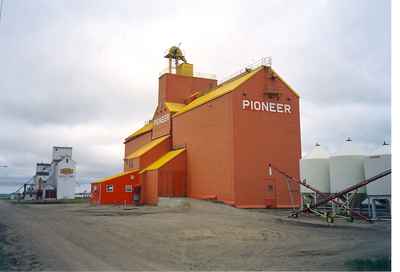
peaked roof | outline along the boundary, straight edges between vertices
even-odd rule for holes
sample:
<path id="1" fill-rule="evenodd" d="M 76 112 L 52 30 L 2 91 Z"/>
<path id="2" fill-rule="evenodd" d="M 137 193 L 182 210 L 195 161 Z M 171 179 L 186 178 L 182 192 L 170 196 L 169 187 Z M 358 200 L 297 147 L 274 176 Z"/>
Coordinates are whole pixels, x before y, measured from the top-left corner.
<path id="1" fill-rule="evenodd" d="M 161 137 L 154 140 L 142 146 L 134 152 L 133 153 L 128 155 L 125 159 L 133 159 L 141 156 L 146 153 L 159 144 L 171 136 L 167 135 L 167 136 Z"/>
<path id="2" fill-rule="evenodd" d="M 300 97 L 300 95 L 285 81 L 275 70 L 271 68 L 272 71 L 277 78 L 283 82 L 290 91 L 298 97 Z"/>
<path id="3" fill-rule="evenodd" d="M 373 154 L 370 155 L 391 155 L 391 146 L 389 144 L 385 144 L 381 146 L 378 149 L 371 153 Z"/>
<path id="4" fill-rule="evenodd" d="M 185 112 L 189 111 L 206 103 L 217 98 L 234 90 L 249 79 L 259 71 L 265 67 L 261 66 L 249 72 L 246 72 L 230 80 L 219 85 L 213 90 L 194 100 L 190 103 L 186 105 L 178 112 L 173 116 L 176 116 Z"/>
<path id="5" fill-rule="evenodd" d="M 215 89 L 199 97 L 183 107 L 173 116 L 175 116 L 191 110 L 223 95 L 233 91 L 256 74 L 256 73 L 266 67 L 262 65 L 248 72 L 245 72 L 224 82 L 216 87 Z M 271 68 L 274 75 L 285 84 L 288 89 L 295 95 L 299 98 L 299 94 L 282 78 Z"/>
<path id="6" fill-rule="evenodd" d="M 359 145 L 348 139 L 344 143 L 339 150 L 332 156 L 364 156 L 365 154 L 365 153 L 361 147 Z"/>
<path id="7" fill-rule="evenodd" d="M 306 156 L 305 157 L 304 159 L 328 159 L 329 157 L 329 153 L 323 148 L 319 145 L 316 145 L 312 151 Z"/>
<path id="8" fill-rule="evenodd" d="M 165 105 L 167 109 L 171 112 L 176 113 L 174 112 L 179 112 L 184 106 L 185 108 L 185 104 L 169 102 L 165 102 Z"/>
<path id="9" fill-rule="evenodd" d="M 149 123 L 145 125 L 141 128 L 136 131 L 130 135 L 125 139 L 125 142 L 135 137 L 143 134 L 148 132 L 152 130 L 154 125 L 153 122 L 149 122 Z"/>
<path id="10" fill-rule="evenodd" d="M 185 148 L 180 148 L 182 149 L 173 150 L 169 152 L 162 156 L 154 162 L 140 172 L 140 173 L 144 173 L 143 172 L 157 169 L 161 167 L 173 159 L 186 150 Z"/>
<path id="11" fill-rule="evenodd" d="M 104 178 L 97 181 L 91 182 L 91 184 L 95 184 L 104 182 L 112 179 L 126 175 L 131 174 L 140 170 L 137 169 L 135 170 L 133 170 L 125 172 L 121 172 L 115 175 Z"/>

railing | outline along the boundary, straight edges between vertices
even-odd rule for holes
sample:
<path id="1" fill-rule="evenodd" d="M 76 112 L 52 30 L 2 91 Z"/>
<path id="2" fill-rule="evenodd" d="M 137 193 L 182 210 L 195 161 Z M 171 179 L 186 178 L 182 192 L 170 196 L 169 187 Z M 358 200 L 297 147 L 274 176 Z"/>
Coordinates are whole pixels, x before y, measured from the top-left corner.
<path id="1" fill-rule="evenodd" d="M 194 72 L 193 75 L 193 77 L 197 77 L 201 78 L 212 79 L 216 80 L 216 76 L 215 74 L 205 73 L 198 72 Z M 165 74 L 170 73 L 168 67 L 165 67 L 159 74 L 159 76 L 161 76 Z M 171 74 L 176 74 L 176 69 L 177 68 L 173 67 L 171 69 Z"/>
<path id="2" fill-rule="evenodd" d="M 212 79 L 216 80 L 217 78 L 215 74 L 205 73 L 198 72 L 194 72 L 193 75 L 195 77 L 210 79 Z"/>
<path id="3" fill-rule="evenodd" d="M 245 66 L 245 67 L 234 73 L 229 75 L 222 78 L 221 83 L 219 83 L 219 85 L 227 82 L 250 69 L 250 70 L 255 69 L 261 66 L 271 67 L 272 63 L 272 58 L 270 57 L 264 57 L 260 59 L 259 60 Z"/>
<path id="4" fill-rule="evenodd" d="M 255 69 L 261 66 L 271 67 L 272 63 L 272 58 L 270 57 L 264 57 L 252 63 L 245 66 L 245 67 L 234 73 L 224 77 L 220 82 L 222 82 L 218 84 L 222 84 L 243 73 L 250 69 L 250 70 Z M 196 77 L 211 79 L 216 79 L 216 75 L 214 74 L 204 73 L 194 72 L 192 76 Z M 164 68 L 159 74 L 159 76 L 161 76 L 167 73 L 169 73 L 169 67 Z M 171 74 L 176 74 L 176 67 L 172 66 L 174 67 L 171 67 Z"/>
<path id="5" fill-rule="evenodd" d="M 163 69 L 159 74 L 159 76 L 161 76 L 167 73 L 169 73 L 176 74 L 176 70 L 175 67 L 173 67 L 171 68 L 171 72 L 169 72 L 169 67 L 167 67 Z"/>

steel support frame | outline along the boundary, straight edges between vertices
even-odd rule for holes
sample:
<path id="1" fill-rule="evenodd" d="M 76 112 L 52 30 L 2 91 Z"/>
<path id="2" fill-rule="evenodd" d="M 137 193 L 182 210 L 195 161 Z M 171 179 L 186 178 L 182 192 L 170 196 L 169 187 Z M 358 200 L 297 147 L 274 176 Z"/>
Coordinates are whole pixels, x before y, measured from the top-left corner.
<path id="1" fill-rule="evenodd" d="M 286 177 L 288 184 L 288 188 L 290 188 L 289 183 L 291 181 L 298 183 L 303 186 L 324 197 L 324 199 L 315 203 L 312 207 L 308 207 L 292 212 L 291 216 L 296 217 L 301 213 L 308 212 L 313 212 L 318 207 L 331 201 L 332 205 L 336 204 L 343 208 L 345 211 L 350 213 L 350 216 L 355 215 L 369 222 L 371 222 L 368 218 L 357 212 L 352 209 L 349 204 L 348 197 L 346 197 L 346 201 L 342 202 L 341 197 L 345 196 L 353 192 L 353 197 L 358 189 L 363 187 L 372 182 L 378 180 L 383 177 L 392 173 L 390 168 L 370 178 L 348 187 L 343 190 L 339 192 L 329 196 L 326 194 L 321 192 L 304 181 L 298 180 L 276 167 L 269 163 L 269 174 L 272 175 L 272 169 L 276 170 L 277 172 Z M 291 190 L 289 193 L 291 194 Z"/>

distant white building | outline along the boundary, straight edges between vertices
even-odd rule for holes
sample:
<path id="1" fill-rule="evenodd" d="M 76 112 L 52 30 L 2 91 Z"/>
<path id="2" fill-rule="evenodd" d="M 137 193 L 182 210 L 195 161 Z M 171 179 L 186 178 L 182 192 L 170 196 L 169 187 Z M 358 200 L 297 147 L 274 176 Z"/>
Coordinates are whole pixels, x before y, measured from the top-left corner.
<path id="1" fill-rule="evenodd" d="M 56 193 L 57 199 L 73 199 L 75 195 L 76 179 L 76 162 L 72 158 L 72 147 L 53 147 L 52 161 L 51 166 L 51 170 L 49 178 L 46 184 L 56 188 Z"/>
<path id="2" fill-rule="evenodd" d="M 33 186 L 25 186 L 25 199 L 72 199 L 75 197 L 76 179 L 76 163 L 72 158 L 72 147 L 59 147 L 55 146 L 52 151 L 52 163 L 37 163 L 36 168 L 36 173 L 33 179 L 34 181 Z"/>

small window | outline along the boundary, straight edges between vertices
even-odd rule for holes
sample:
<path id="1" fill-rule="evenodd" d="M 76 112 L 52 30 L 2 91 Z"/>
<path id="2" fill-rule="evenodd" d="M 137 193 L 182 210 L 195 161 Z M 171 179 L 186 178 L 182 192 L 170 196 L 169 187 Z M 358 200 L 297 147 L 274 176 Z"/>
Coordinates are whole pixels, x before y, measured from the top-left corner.
<path id="1" fill-rule="evenodd" d="M 125 185 L 125 192 L 132 192 L 132 185 Z"/>
<path id="2" fill-rule="evenodd" d="M 106 185 L 106 192 L 113 192 L 113 185 Z"/>

